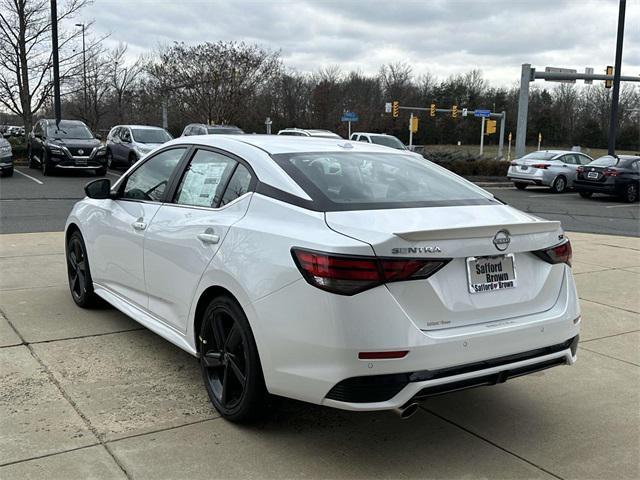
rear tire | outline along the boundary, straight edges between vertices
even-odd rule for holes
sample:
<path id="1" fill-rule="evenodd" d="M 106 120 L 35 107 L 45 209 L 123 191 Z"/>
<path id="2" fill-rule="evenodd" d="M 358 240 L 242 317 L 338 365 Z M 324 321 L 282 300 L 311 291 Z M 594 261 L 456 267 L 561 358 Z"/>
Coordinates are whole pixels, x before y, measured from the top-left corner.
<path id="1" fill-rule="evenodd" d="M 520 190 L 525 190 L 527 187 L 528 186 L 527 183 L 523 182 L 515 182 L 514 184 L 517 189 Z"/>
<path id="2" fill-rule="evenodd" d="M 250 422 L 263 417 L 266 413 L 267 393 L 256 343 L 246 316 L 237 302 L 228 296 L 219 296 L 211 300 L 204 312 L 198 339 L 199 345 L 201 371 L 207 392 L 212 403 L 223 418 L 233 422 Z"/>
<path id="3" fill-rule="evenodd" d="M 13 167 L 4 172 L 1 176 L 8 177 L 12 177 L 14 173 L 14 171 Z"/>
<path id="4" fill-rule="evenodd" d="M 592 197 L 593 193 L 593 192 L 584 191 L 580 191 L 579 194 L 582 198 L 584 198 L 588 199 Z"/>
<path id="5" fill-rule="evenodd" d="M 95 172 L 96 176 L 105 176 L 107 172 L 107 166 L 96 169 Z"/>
<path id="6" fill-rule="evenodd" d="M 75 303 L 82 308 L 91 308 L 100 304 L 100 298 L 94 293 L 85 243 L 79 231 L 75 231 L 69 237 L 66 247 L 66 257 L 69 286 L 72 297 Z"/>
<path id="7" fill-rule="evenodd" d="M 562 193 L 566 191 L 567 187 L 567 181 L 565 177 L 561 175 L 557 177 L 556 178 L 551 186 L 551 189 L 553 193 Z"/>
<path id="8" fill-rule="evenodd" d="M 626 186 L 623 198 L 625 202 L 629 203 L 633 203 L 637 201 L 638 201 L 639 196 L 638 191 L 638 184 L 634 183 L 630 183 Z"/>
<path id="9" fill-rule="evenodd" d="M 113 155 L 110 149 L 108 149 L 107 152 L 107 169 L 113 169 L 114 165 L 114 162 Z"/>
<path id="10" fill-rule="evenodd" d="M 28 163 L 28 168 L 33 169 L 37 168 L 37 166 L 32 154 L 32 150 L 31 147 L 28 147 L 27 153 Z"/>

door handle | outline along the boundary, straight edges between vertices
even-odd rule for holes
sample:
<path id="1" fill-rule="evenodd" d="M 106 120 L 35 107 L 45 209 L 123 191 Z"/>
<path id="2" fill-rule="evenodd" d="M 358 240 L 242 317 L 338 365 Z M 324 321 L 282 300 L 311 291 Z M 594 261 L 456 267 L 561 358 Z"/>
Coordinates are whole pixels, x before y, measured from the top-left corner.
<path id="1" fill-rule="evenodd" d="M 133 228 L 140 231 L 145 230 L 147 225 L 146 223 L 140 220 L 138 220 L 132 224 Z"/>
<path id="2" fill-rule="evenodd" d="M 210 233 L 201 233 L 197 235 L 197 238 L 201 241 L 206 244 L 216 244 L 218 243 L 220 239 L 218 235 Z"/>

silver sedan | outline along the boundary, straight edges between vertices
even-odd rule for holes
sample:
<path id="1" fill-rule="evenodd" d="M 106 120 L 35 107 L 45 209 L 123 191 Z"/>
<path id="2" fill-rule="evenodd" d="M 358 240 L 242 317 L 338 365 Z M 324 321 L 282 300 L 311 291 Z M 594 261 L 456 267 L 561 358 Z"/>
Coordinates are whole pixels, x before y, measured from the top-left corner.
<path id="1" fill-rule="evenodd" d="M 549 186 L 553 192 L 558 193 L 564 192 L 567 188 L 571 188 L 576 177 L 577 167 L 590 163 L 593 159 L 587 155 L 579 152 L 559 150 L 544 150 L 530 153 L 512 162 L 508 171 L 507 176 L 518 189 L 524 189 L 529 185 L 540 185 Z"/>

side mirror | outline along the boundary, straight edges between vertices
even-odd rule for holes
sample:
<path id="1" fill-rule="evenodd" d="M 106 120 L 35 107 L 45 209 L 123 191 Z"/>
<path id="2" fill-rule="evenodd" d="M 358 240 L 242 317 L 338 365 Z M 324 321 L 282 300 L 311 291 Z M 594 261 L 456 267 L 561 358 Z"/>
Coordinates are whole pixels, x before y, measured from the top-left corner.
<path id="1" fill-rule="evenodd" d="M 100 179 L 97 179 L 90 182 L 86 185 L 84 189 L 87 197 L 94 199 L 105 199 L 112 198 L 111 191 L 111 183 L 110 179 L 104 178 Z"/>
<path id="2" fill-rule="evenodd" d="M 99 134 L 95 134 L 95 138 L 99 140 L 102 140 L 102 136 Z"/>

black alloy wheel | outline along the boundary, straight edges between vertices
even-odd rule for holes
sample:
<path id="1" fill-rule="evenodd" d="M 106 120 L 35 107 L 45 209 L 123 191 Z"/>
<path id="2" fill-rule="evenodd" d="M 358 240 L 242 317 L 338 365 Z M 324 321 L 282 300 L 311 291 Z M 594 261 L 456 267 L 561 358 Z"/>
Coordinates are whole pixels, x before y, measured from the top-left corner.
<path id="1" fill-rule="evenodd" d="M 33 157 L 32 149 L 30 145 L 27 150 L 28 168 L 33 169 L 37 168 L 37 166 L 34 158 Z"/>
<path id="2" fill-rule="evenodd" d="M 638 201 L 639 196 L 638 195 L 638 184 L 634 183 L 629 183 L 626 187 L 625 189 L 624 200 L 629 203 L 632 203 Z"/>
<path id="3" fill-rule="evenodd" d="M 555 193 L 562 193 L 566 190 L 567 186 L 567 182 L 565 177 L 561 175 L 560 174 L 554 181 L 551 187 L 552 191 Z"/>
<path id="4" fill-rule="evenodd" d="M 245 315 L 239 305 L 230 297 L 223 296 L 214 298 L 205 310 L 198 339 L 199 343 L 200 361 L 204 382 L 211 401 L 223 417 L 229 420 L 238 422 L 256 419 L 263 414 L 266 395 L 262 371 L 254 338 Z"/>
<path id="5" fill-rule="evenodd" d="M 93 286 L 86 252 L 86 248 L 80 232 L 77 231 L 71 234 L 67 243 L 66 253 L 67 267 L 69 286 L 72 297 L 76 304 L 84 308 L 91 307 L 98 303 L 98 299 L 93 290 Z"/>
<path id="6" fill-rule="evenodd" d="M 521 190 L 525 190 L 527 187 L 527 183 L 523 182 L 515 182 L 514 184 L 517 189 Z"/>

